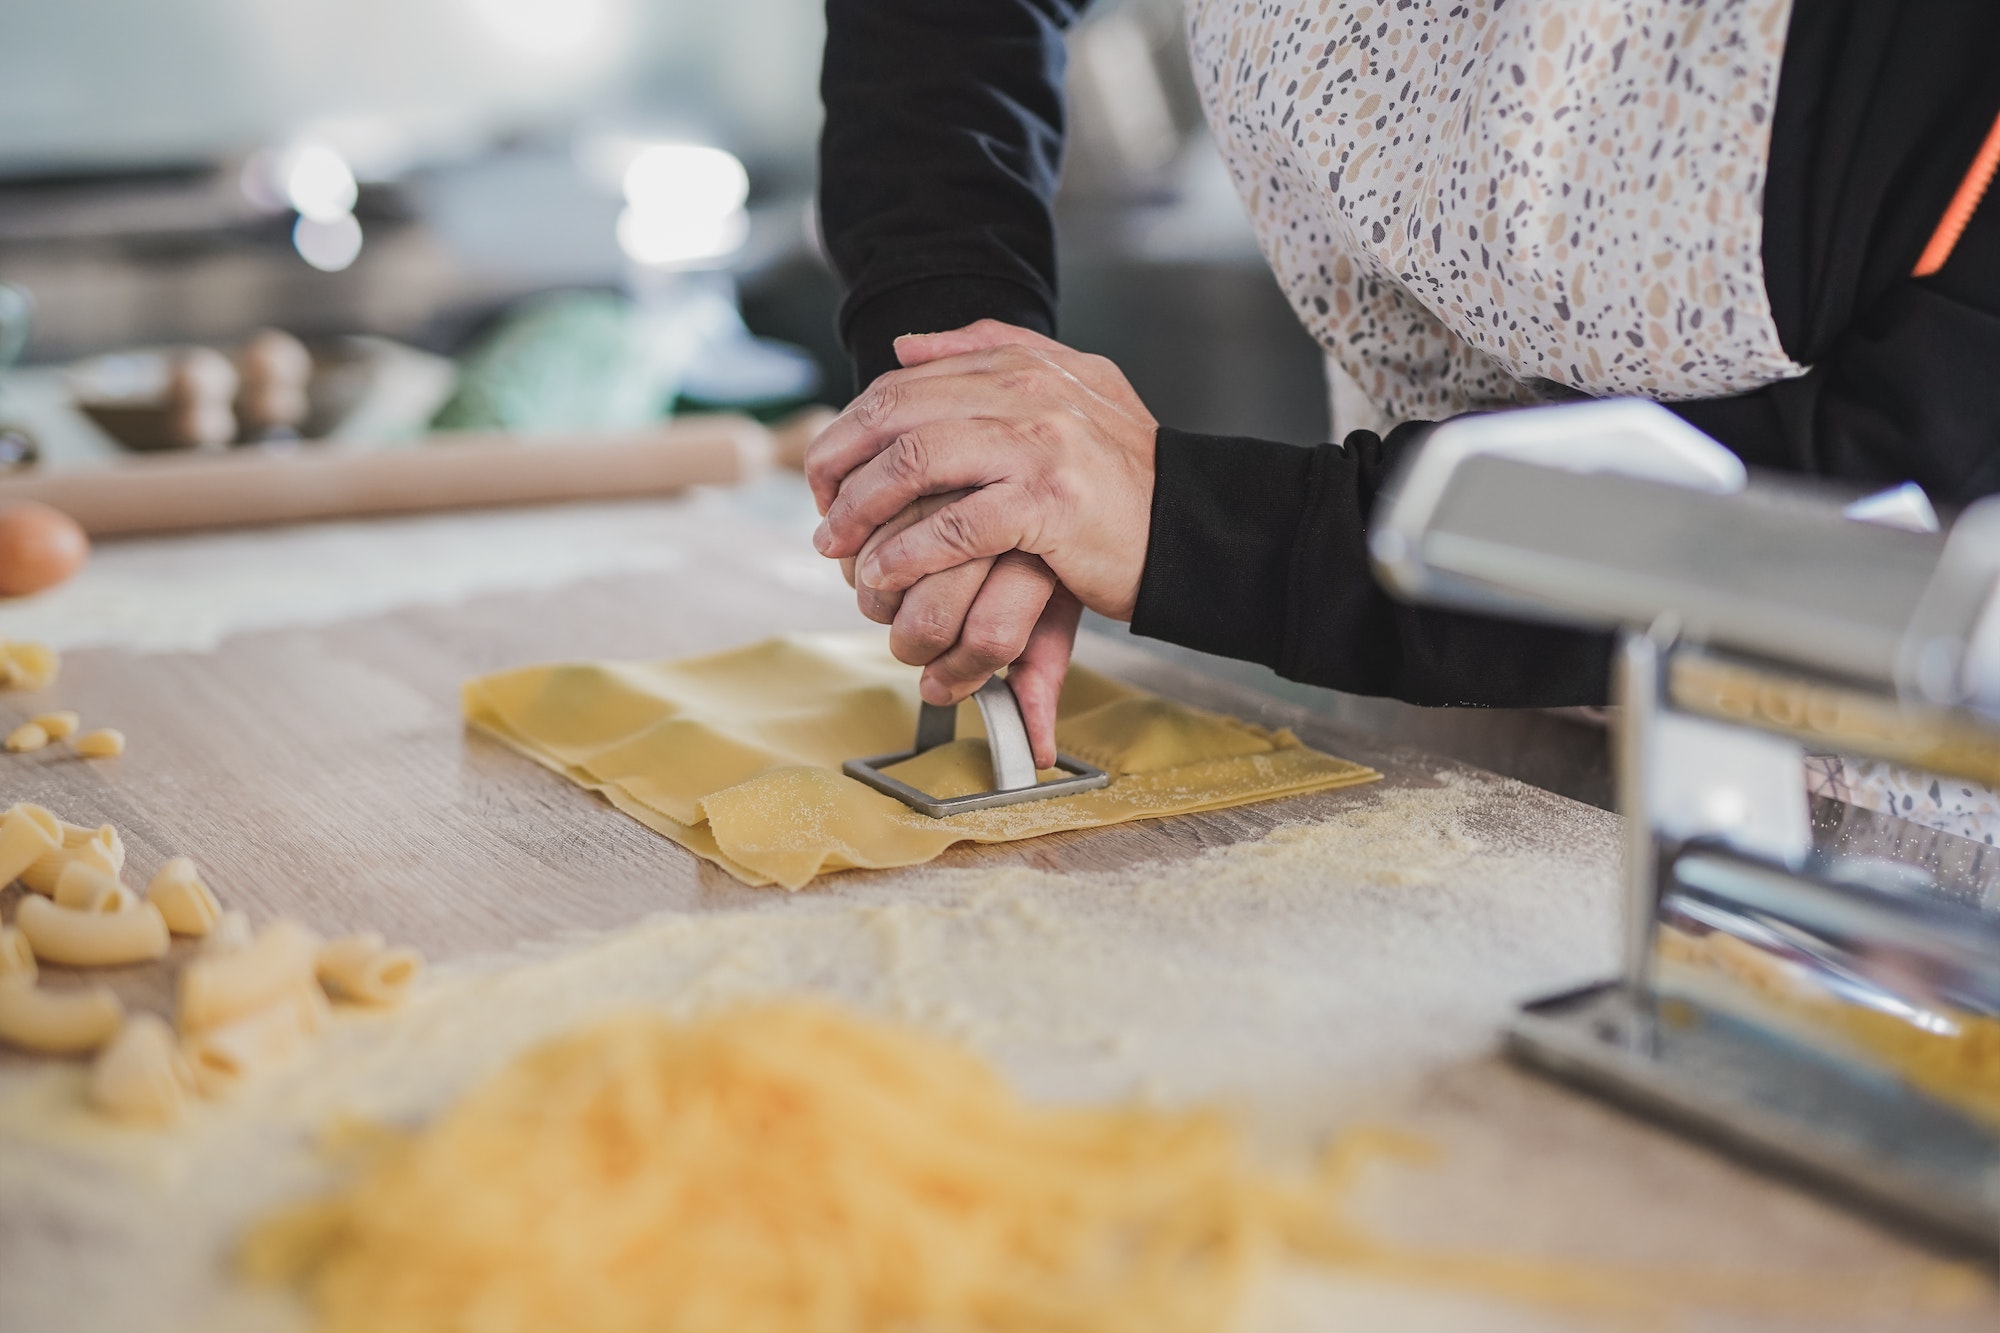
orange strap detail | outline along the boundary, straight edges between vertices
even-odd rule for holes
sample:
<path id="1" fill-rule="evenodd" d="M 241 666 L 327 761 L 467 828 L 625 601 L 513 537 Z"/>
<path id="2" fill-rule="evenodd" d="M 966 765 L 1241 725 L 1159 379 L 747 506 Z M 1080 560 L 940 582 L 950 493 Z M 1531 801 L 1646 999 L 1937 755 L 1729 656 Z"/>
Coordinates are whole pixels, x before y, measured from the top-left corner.
<path id="1" fill-rule="evenodd" d="M 2000 118 L 1996 118 L 1977 155 L 1914 268 L 1912 276 L 1921 278 L 1933 275 L 1944 266 L 1980 204 L 2000 165 Z"/>

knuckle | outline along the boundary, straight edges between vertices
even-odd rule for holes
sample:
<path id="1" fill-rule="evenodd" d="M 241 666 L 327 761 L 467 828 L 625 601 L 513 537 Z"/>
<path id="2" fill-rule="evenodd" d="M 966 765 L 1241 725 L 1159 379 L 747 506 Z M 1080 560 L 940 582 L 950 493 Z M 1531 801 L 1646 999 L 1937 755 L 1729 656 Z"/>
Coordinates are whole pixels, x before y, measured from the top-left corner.
<path id="1" fill-rule="evenodd" d="M 892 594 L 878 593 L 872 589 L 858 589 L 857 602 L 861 613 L 871 622 L 887 625 L 895 623 L 899 612 L 898 599 Z"/>
<path id="2" fill-rule="evenodd" d="M 829 504 L 824 517 L 829 529 L 837 534 L 845 532 L 852 522 L 855 500 L 845 493 L 837 493 Z"/>
<path id="3" fill-rule="evenodd" d="M 956 635 L 957 625 L 949 615 L 935 608 L 915 607 L 898 616 L 895 623 L 898 636 L 912 646 L 935 655 L 950 647 Z"/>
<path id="4" fill-rule="evenodd" d="M 1020 644 L 1001 626 L 983 626 L 976 628 L 969 628 L 962 642 L 967 658 L 981 670 L 990 671 L 1009 664 L 1018 654 Z"/>
<path id="5" fill-rule="evenodd" d="M 889 450 L 884 460 L 884 467 L 891 479 L 899 484 L 915 486 L 922 483 L 928 470 L 930 451 L 926 442 L 920 434 L 912 432 L 898 437 Z"/>
<path id="6" fill-rule="evenodd" d="M 939 511 L 932 519 L 939 539 L 947 548 L 959 555 L 969 557 L 975 554 L 980 535 L 980 525 L 975 517 L 967 514 L 963 505 L 954 504 Z"/>
<path id="7" fill-rule="evenodd" d="M 877 381 L 856 400 L 853 408 L 855 420 L 864 427 L 872 429 L 880 426 L 894 413 L 903 395 L 903 389 L 893 380 L 886 377 Z"/>
<path id="8" fill-rule="evenodd" d="M 1067 466 L 1054 466 L 1036 471 L 1028 480 L 1036 504 L 1041 507 L 1060 511 L 1067 509 L 1079 493 L 1080 479 L 1075 469 Z"/>
<path id="9" fill-rule="evenodd" d="M 1027 417 L 1018 424 L 1018 429 L 1030 445 L 1044 452 L 1055 451 L 1063 445 L 1067 437 L 1067 416 L 1056 412 L 1039 412 Z"/>

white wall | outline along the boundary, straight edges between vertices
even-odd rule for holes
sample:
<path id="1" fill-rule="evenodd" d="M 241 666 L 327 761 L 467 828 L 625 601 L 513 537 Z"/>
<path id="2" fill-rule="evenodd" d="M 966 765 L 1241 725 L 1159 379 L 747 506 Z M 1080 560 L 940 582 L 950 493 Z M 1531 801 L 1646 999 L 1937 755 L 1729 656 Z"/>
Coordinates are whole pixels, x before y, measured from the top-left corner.
<path id="1" fill-rule="evenodd" d="M 816 0 L 232 0 L 0 0 L 0 174 L 203 161 L 310 132 L 330 138 L 362 167 L 455 155 L 507 130 L 608 118 L 688 123 L 751 153 L 786 157 L 807 152 L 818 122 L 815 81 L 822 19 Z"/>

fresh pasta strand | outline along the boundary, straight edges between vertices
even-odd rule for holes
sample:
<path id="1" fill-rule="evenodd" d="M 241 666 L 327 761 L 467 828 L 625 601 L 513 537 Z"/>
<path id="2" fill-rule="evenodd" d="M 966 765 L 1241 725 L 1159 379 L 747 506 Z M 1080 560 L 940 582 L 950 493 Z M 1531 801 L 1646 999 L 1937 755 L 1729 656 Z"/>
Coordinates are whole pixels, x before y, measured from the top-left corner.
<path id="1" fill-rule="evenodd" d="M 202 879 L 193 861 L 186 856 L 177 856 L 166 862 L 149 883 L 145 898 L 160 910 L 172 934 L 200 937 L 208 935 L 221 917 L 221 908 L 213 893 Z"/>
<path id="2" fill-rule="evenodd" d="M 183 1117 L 194 1089 L 193 1070 L 169 1025 L 156 1015 L 141 1012 L 128 1019 L 113 1040 L 95 1057 L 86 1092 L 92 1105 L 118 1119 L 139 1123 L 170 1124 Z"/>
<path id="3" fill-rule="evenodd" d="M 249 1077 L 262 1070 L 278 1067 L 293 1060 L 324 1027 L 328 1002 L 309 978 L 257 1010 L 223 1024 L 187 1035 L 186 1048 L 197 1090 L 207 1099 L 227 1097 Z"/>
<path id="4" fill-rule="evenodd" d="M 100 986 L 82 990 L 53 991 L 31 985 L 0 985 L 0 1040 L 29 1050 L 52 1054 L 78 1053 L 93 1050 L 110 1040 L 118 1028 L 124 1010 L 111 990 Z"/>
<path id="5" fill-rule="evenodd" d="M 16 927 L 0 926 L 0 985 L 33 985 L 38 975 L 38 968 L 31 948 L 26 939 Z"/>
<path id="6" fill-rule="evenodd" d="M 107 914 L 128 911 L 137 905 L 137 899 L 115 876 L 85 861 L 73 860 L 66 864 L 58 877 L 51 897 L 56 906 L 75 911 Z"/>
<path id="7" fill-rule="evenodd" d="M 47 810 L 27 803 L 11 806 L 0 820 L 0 888 L 20 877 L 46 855 L 61 848 L 63 832 L 60 822 Z"/>
<path id="8" fill-rule="evenodd" d="M 362 933 L 333 941 L 320 947 L 316 959 L 316 972 L 320 982 L 334 999 L 370 1005 L 389 1005 L 401 1002 L 422 971 L 422 957 L 412 949 L 387 947 L 379 934 Z"/>
<path id="9" fill-rule="evenodd" d="M 271 922 L 248 946 L 228 952 L 204 952 L 186 965 L 179 976 L 177 1023 L 184 1034 L 231 1023 L 303 988 L 318 989 L 314 981 L 314 959 L 320 942 L 314 934 L 293 920 Z"/>
<path id="10" fill-rule="evenodd" d="M 148 903 L 137 903 L 131 910 L 112 913 L 83 912 L 57 906 L 53 901 L 28 896 L 21 902 L 15 922 L 39 959 L 71 966 L 116 966 L 159 958 L 167 952 L 170 942 L 166 924 L 158 910 Z"/>
<path id="11" fill-rule="evenodd" d="M 318 1310 L 320 1333 L 378 1333 L 475 1327 L 605 1333 L 656 1326 L 666 1310 L 677 1333 L 852 1333 L 884 1329 L 978 1329 L 985 1333 L 1214 1333 L 1237 1322 L 1257 1276 L 1289 1258 L 1315 1259 L 1356 1275 L 1496 1296 L 1595 1317 L 1594 1326 L 1664 1328 L 1680 1310 L 1702 1303 L 1809 1314 L 1969 1309 L 1989 1288 L 1970 1265 L 1920 1264 L 1874 1274 L 1721 1272 L 1413 1249 L 1370 1235 L 1341 1212 L 1358 1154 L 1409 1158 L 1407 1136 L 1365 1135 L 1315 1180 L 1258 1171 L 1233 1124 L 1215 1112 L 1039 1107 L 1022 1102 L 983 1062 L 951 1044 L 800 1003 L 759 1005 L 682 1025 L 645 1013 L 611 1020 L 532 1049 L 426 1128 L 378 1147 L 350 1188 L 277 1217 L 250 1235 L 240 1258 L 249 1276 L 300 1280 Z"/>

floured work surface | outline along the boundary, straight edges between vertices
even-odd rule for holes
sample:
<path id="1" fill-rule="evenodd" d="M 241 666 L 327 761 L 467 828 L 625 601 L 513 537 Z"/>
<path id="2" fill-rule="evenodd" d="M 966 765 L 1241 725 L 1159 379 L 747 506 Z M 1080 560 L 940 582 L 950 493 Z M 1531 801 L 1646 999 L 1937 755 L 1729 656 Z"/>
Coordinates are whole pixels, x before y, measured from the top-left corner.
<path id="1" fill-rule="evenodd" d="M 320 1182 L 309 1139 L 338 1111 L 410 1121 L 428 1114 L 522 1045 L 624 1004 L 695 1008 L 745 996 L 804 991 L 960 1036 L 1036 1097 L 1216 1102 L 1240 1111 L 1266 1150 L 1291 1154 L 1356 1118 L 1391 1121 L 1437 1141 L 1442 1165 L 1382 1172 L 1360 1191 L 1361 1216 L 1390 1235 L 1460 1248 L 1739 1271 L 1894 1274 L 1917 1252 L 1862 1221 L 1496 1063 L 1494 1036 L 1515 1001 L 1610 973 L 1615 964 L 1617 824 L 1601 812 L 1346 734 L 1106 642 L 1086 641 L 1083 660 L 1135 685 L 1273 727 L 1384 772 L 1382 784 L 994 847 L 961 845 L 916 871 L 831 875 L 797 896 L 747 888 L 502 747 L 463 732 L 456 691 L 466 677 L 553 656 L 670 657 L 723 649 L 781 630 L 857 628 L 843 590 L 792 575 L 721 523 L 702 541 L 704 578 L 625 577 L 230 642 L 213 655 L 72 654 L 59 687 L 42 696 L 0 696 L 0 722 L 62 706 L 126 730 L 127 756 L 91 766 L 53 754 L 5 757 L 6 795 L 121 827 L 138 862 L 196 854 L 223 897 L 333 933 L 367 924 L 444 964 L 403 1018 L 337 1025 L 317 1062 L 278 1076 L 169 1141 L 97 1130 L 74 1115 L 74 1069 L 0 1058 L 0 1328 L 286 1328 L 286 1308 L 226 1285 L 220 1256 L 246 1216 Z M 1570 1328 L 1549 1311 L 1307 1274 L 1273 1293 L 1272 1328 Z M 1933 1319 L 1882 1311 L 1836 1328 L 1989 1328 L 1992 1310 Z M 162 1006 L 167 967 L 112 977 L 132 1003 Z M 1737 1312 L 1686 1319 L 1683 1328 L 1797 1327 Z"/>

